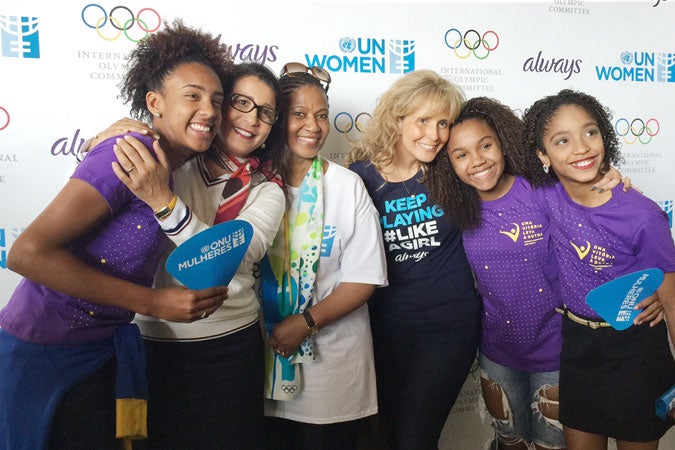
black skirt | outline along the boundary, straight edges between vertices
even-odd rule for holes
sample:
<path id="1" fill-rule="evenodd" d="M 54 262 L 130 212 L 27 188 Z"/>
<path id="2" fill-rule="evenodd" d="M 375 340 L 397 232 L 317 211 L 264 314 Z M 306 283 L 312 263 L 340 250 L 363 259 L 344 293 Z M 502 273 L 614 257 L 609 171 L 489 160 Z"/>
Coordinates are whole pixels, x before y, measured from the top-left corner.
<path id="1" fill-rule="evenodd" d="M 565 317 L 562 322 L 563 346 L 561 354 L 560 385 L 560 420 L 563 425 L 577 430 L 631 442 L 647 442 L 659 439 L 673 424 L 672 420 L 662 421 L 655 413 L 655 400 L 675 384 L 675 362 L 670 351 L 665 322 L 650 328 L 648 324 L 633 326 L 620 332 L 610 327 L 593 330 L 586 326 L 578 324 Z"/>

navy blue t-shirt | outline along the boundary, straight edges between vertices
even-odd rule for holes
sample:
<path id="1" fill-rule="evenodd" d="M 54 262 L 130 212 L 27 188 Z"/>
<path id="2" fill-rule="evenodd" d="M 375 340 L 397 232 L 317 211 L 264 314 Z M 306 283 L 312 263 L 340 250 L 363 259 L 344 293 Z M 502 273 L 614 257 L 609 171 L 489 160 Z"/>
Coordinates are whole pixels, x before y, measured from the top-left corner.
<path id="1" fill-rule="evenodd" d="M 480 301 L 474 283 L 474 279 L 465 254 L 459 229 L 447 221 L 443 209 L 432 202 L 425 185 L 420 182 L 422 175 L 421 171 L 412 179 L 402 182 L 386 182 L 370 162 L 355 162 L 348 167 L 361 177 L 379 213 L 387 261 L 389 286 L 377 289 L 369 303 L 371 312 L 375 317 L 383 315 L 413 325 L 422 325 L 454 323 L 464 320 L 474 320 L 480 308 Z"/>

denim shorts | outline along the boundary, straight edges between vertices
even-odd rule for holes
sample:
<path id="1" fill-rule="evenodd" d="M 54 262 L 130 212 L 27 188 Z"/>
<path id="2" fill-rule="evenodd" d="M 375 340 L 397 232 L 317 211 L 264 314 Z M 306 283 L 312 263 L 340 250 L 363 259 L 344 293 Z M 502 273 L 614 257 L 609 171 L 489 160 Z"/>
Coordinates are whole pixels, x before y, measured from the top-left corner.
<path id="1" fill-rule="evenodd" d="M 543 417 L 538 408 L 540 398 L 539 391 L 542 387 L 551 386 L 558 386 L 559 371 L 547 372 L 527 372 L 514 369 L 498 364 L 481 354 L 479 360 L 481 375 L 488 380 L 497 383 L 502 389 L 505 394 L 511 413 L 512 420 L 498 420 L 493 418 L 493 425 L 499 435 L 509 437 L 520 437 L 528 443 L 535 443 L 545 447 L 556 448 L 565 448 L 565 442 L 561 424 L 557 421 L 552 421 Z"/>

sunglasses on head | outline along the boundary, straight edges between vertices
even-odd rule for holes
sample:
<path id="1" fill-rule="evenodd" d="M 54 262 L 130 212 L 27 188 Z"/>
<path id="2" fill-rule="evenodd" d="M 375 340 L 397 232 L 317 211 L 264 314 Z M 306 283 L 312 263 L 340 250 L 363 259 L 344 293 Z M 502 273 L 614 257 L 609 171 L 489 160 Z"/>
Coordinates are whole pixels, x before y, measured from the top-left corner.
<path id="1" fill-rule="evenodd" d="M 331 81 L 331 77 L 329 72 L 321 67 L 315 66 L 309 67 L 301 63 L 295 62 L 285 64 L 281 72 L 281 76 L 294 76 L 300 74 L 308 74 L 325 85 L 324 86 L 325 91 L 327 92 Z"/>

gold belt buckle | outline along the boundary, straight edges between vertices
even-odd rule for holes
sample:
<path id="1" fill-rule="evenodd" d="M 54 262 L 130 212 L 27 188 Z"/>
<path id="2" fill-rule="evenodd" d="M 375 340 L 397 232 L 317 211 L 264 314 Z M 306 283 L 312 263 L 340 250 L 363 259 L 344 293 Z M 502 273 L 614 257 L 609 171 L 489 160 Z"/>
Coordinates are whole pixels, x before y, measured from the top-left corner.
<path id="1" fill-rule="evenodd" d="M 590 328 L 595 330 L 596 329 L 600 328 L 600 323 L 592 321 L 588 321 L 587 319 L 586 323 L 587 321 L 586 325 Z"/>

